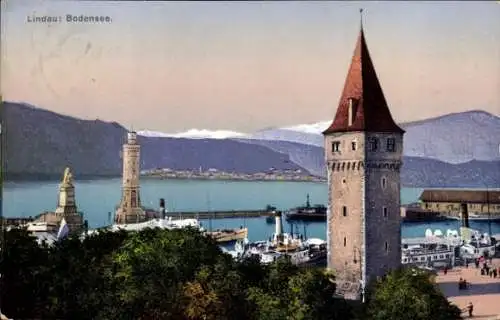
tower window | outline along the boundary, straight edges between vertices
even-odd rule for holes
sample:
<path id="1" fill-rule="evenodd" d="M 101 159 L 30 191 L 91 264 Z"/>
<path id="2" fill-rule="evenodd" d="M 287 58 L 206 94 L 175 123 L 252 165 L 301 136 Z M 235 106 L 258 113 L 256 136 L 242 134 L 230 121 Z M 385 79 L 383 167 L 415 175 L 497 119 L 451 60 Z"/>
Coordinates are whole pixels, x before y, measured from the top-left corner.
<path id="1" fill-rule="evenodd" d="M 346 247 L 346 238 L 345 236 L 343 240 L 344 242 L 344 247 Z"/>
<path id="2" fill-rule="evenodd" d="M 382 189 L 385 189 L 387 186 L 387 179 L 384 177 L 382 177 L 381 180 L 381 185 Z"/>
<path id="3" fill-rule="evenodd" d="M 332 152 L 340 152 L 340 141 L 335 141 L 333 142 L 332 143 Z"/>
<path id="4" fill-rule="evenodd" d="M 131 207 L 136 207 L 137 205 L 137 199 L 136 195 L 137 195 L 135 190 L 132 190 L 131 193 L 131 197 L 130 201 L 131 201 L 130 203 Z"/>
<path id="5" fill-rule="evenodd" d="M 386 218 L 388 217 L 388 208 L 387 207 L 383 207 L 383 217 Z"/>
<path id="6" fill-rule="evenodd" d="M 385 245 L 385 250 L 387 253 L 389 248 L 388 247 L 388 243 L 386 240 Z"/>
<path id="7" fill-rule="evenodd" d="M 347 208 L 348 207 L 344 206 L 342 208 L 342 213 L 344 217 L 347 216 Z"/>
<path id="8" fill-rule="evenodd" d="M 346 184 L 346 178 L 343 178 L 342 181 L 343 184 Z M 499 208 L 500 210 L 500 205 Z"/>
<path id="9" fill-rule="evenodd" d="M 378 139 L 374 137 L 370 137 L 368 140 L 369 144 L 369 150 L 372 151 L 377 151 L 378 149 Z"/>
<path id="10" fill-rule="evenodd" d="M 352 141 L 351 143 L 351 147 L 352 151 L 356 151 L 357 147 L 357 143 L 356 141 Z"/>
<path id="11" fill-rule="evenodd" d="M 386 150 L 389 152 L 395 152 L 396 148 L 395 147 L 396 141 L 395 143 L 395 138 L 388 138 L 387 141 Z"/>

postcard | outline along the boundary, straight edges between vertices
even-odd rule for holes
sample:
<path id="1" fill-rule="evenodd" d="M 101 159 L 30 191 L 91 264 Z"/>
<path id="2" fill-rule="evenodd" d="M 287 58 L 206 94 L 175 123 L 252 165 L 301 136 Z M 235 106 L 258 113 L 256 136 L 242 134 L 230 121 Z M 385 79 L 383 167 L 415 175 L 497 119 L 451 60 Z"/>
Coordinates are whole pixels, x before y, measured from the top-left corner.
<path id="1" fill-rule="evenodd" d="M 434 270 L 471 264 L 499 253 L 495 244 L 500 235 L 500 5 L 496 2 L 469 2 L 213 1 L 109 1 L 3 0 L 1 16 L 1 215 L 3 229 L 23 227 L 40 242 L 55 245 L 64 240 L 106 231 L 160 229 L 197 229 L 237 258 L 252 250 L 263 262 L 272 263 L 278 255 L 289 255 L 295 265 L 317 263 L 336 272 L 337 290 L 345 298 L 364 299 L 369 282 L 403 265 L 423 265 Z M 443 291 L 450 300 L 465 312 L 469 302 L 475 304 L 474 314 L 500 313 L 494 304 L 477 306 L 482 299 L 479 290 L 466 298 Z M 0 308 L 10 317 L 70 317 L 70 311 L 39 311 L 7 306 L 5 301 Z M 174 318 L 199 319 L 194 306 L 190 310 L 148 315 L 153 319 Z M 444 252 L 427 253 L 429 239 Z M 91 318 L 114 317 L 90 312 Z M 500 297 L 500 290 L 492 290 L 492 296 Z M 490 270 L 500 265 L 496 259 Z"/>

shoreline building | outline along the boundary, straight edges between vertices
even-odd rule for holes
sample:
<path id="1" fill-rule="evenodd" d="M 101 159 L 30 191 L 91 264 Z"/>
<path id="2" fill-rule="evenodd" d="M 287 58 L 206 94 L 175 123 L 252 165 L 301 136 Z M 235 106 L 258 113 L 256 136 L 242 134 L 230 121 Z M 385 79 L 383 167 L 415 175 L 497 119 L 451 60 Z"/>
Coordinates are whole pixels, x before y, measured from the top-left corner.
<path id="1" fill-rule="evenodd" d="M 404 131 L 394 122 L 372 63 L 365 39 L 362 23 L 354 52 L 334 119 L 329 127 L 323 132 L 325 145 L 325 155 L 327 166 L 329 191 L 327 224 L 328 268 L 335 270 L 337 279 L 337 293 L 347 299 L 364 299 L 364 291 L 369 282 L 384 275 L 387 271 L 401 267 L 400 169 L 402 161 L 403 139 Z"/>
<path id="2" fill-rule="evenodd" d="M 115 214 L 115 223 L 119 224 L 138 223 L 146 220 L 145 212 L 141 206 L 140 194 L 139 193 L 140 186 L 139 182 L 140 168 L 140 145 L 138 144 L 136 132 L 128 132 L 127 141 L 123 146 L 123 156 L 122 193 L 122 198 Z"/>
<path id="3" fill-rule="evenodd" d="M 53 212 L 46 212 L 41 214 L 34 222 L 46 222 L 49 229 L 52 228 L 52 231 L 57 231 L 62 220 L 64 218 L 68 226 L 70 234 L 80 233 L 83 229 L 84 223 L 82 214 L 78 212 L 76 204 L 75 189 L 73 178 L 70 168 L 67 167 L 64 172 L 63 178 L 59 187 L 58 202 L 57 209 Z"/>
<path id="4" fill-rule="evenodd" d="M 467 210 L 472 214 L 480 217 L 489 218 L 500 218 L 500 190 L 464 190 L 442 189 L 425 189 L 419 198 L 420 208 L 427 211 L 438 212 L 445 216 L 460 218 L 462 212 L 461 207 L 463 203 L 467 204 Z"/>

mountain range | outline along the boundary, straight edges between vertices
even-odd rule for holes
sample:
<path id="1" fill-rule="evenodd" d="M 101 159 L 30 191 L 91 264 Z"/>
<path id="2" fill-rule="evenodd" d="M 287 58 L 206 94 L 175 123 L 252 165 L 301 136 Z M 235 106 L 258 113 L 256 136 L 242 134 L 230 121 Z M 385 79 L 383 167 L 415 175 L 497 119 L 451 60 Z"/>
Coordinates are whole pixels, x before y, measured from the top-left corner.
<path id="1" fill-rule="evenodd" d="M 272 167 L 279 169 L 300 169 L 315 175 L 325 176 L 322 130 L 329 125 L 328 121 L 282 128 L 270 128 L 250 134 L 227 131 L 192 130 L 182 133 L 171 134 L 149 131 L 138 132 L 141 146 L 141 170 L 167 167 L 178 170 L 183 169 L 213 168 L 230 172 L 253 173 L 267 170 Z M 117 176 L 121 174 L 120 151 L 125 140 L 127 130 L 118 123 L 95 120 L 83 120 L 20 103 L 3 102 L 6 175 L 7 179 L 50 177 L 59 177 L 66 166 L 71 166 L 77 177 L 94 176 Z M 483 111 L 467 111 L 400 125 L 405 129 L 404 162 L 402 170 L 402 185 L 411 187 L 500 187 L 500 118 Z"/>

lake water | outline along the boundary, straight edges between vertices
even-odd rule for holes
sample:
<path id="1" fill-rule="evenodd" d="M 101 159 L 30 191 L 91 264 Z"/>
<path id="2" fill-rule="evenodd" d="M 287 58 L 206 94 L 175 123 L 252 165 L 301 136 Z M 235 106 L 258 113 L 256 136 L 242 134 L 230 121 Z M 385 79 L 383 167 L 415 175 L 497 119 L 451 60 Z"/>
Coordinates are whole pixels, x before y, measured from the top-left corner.
<path id="1" fill-rule="evenodd" d="M 312 204 L 327 204 L 327 185 L 323 183 L 267 181 L 263 182 L 251 181 L 178 180 L 141 179 L 141 200 L 144 207 L 157 208 L 161 197 L 165 199 L 168 211 L 196 211 L 246 209 L 263 209 L 269 204 L 275 206 L 280 210 L 285 210 L 305 203 L 308 193 Z M 57 198 L 59 185 L 58 181 L 38 182 L 5 182 L 4 187 L 3 213 L 7 217 L 21 217 L 34 216 L 44 211 L 53 211 L 57 205 Z M 109 225 L 108 212 L 113 212 L 121 197 L 121 179 L 99 179 L 101 180 L 75 181 L 76 200 L 79 211 L 83 212 L 91 228 Z M 253 241 L 267 239 L 273 232 L 275 224 L 267 224 L 265 218 L 218 219 L 210 221 L 202 220 L 204 228 L 233 228 L 244 226 L 249 227 L 249 239 Z M 459 228 L 459 221 L 447 221 L 445 222 L 419 223 L 404 223 L 402 227 L 403 237 L 416 237 L 423 236 L 427 228 L 446 230 Z M 326 238 L 326 223 L 298 224 L 295 229 L 302 233 L 306 232 L 308 237 Z M 423 189 L 409 188 L 402 188 L 401 199 L 403 204 L 415 202 Z M 471 222 L 471 227 L 488 233 L 488 222 Z M 491 222 L 492 234 L 500 234 L 500 223 Z M 285 230 L 289 231 L 291 226 L 285 225 Z"/>

